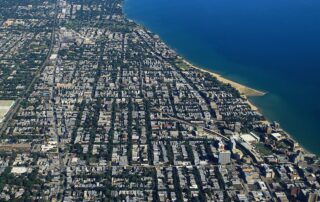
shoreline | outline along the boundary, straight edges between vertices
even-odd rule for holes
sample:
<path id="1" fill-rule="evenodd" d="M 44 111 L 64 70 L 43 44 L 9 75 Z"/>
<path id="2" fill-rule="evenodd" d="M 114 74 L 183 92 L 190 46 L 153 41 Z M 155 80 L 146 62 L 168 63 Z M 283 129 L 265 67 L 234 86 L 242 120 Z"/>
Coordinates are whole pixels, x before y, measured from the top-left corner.
<path id="1" fill-rule="evenodd" d="M 225 78 L 219 74 L 213 72 L 209 70 L 201 68 L 192 64 L 192 63 L 183 58 L 180 60 L 189 66 L 196 69 L 206 73 L 208 73 L 214 77 L 219 81 L 226 84 L 230 84 L 233 87 L 239 91 L 242 96 L 249 97 L 263 96 L 267 93 L 244 85 L 226 78 Z"/>
<path id="2" fill-rule="evenodd" d="M 267 93 L 244 85 L 231 80 L 227 79 L 223 77 L 219 74 L 212 72 L 209 70 L 201 68 L 193 64 L 182 57 L 179 56 L 179 59 L 184 63 L 190 67 L 206 73 L 208 73 L 214 77 L 219 81 L 226 84 L 229 84 L 240 92 L 241 96 L 245 99 L 250 107 L 253 111 L 256 111 L 262 114 L 257 106 L 256 106 L 250 101 L 248 97 L 257 97 L 266 95 Z M 306 154 L 314 154 L 317 156 L 315 153 L 311 152 L 302 145 L 290 134 L 286 131 L 286 130 L 282 129 L 283 133 L 298 144 L 301 150 Z M 271 124 L 270 120 L 268 120 L 265 116 L 265 120 L 261 122 L 263 122 L 267 124 Z"/>
<path id="3" fill-rule="evenodd" d="M 263 91 L 252 88 L 226 78 L 225 78 L 219 74 L 211 71 L 204 68 L 199 67 L 193 64 L 187 60 L 182 56 L 181 57 L 178 53 L 178 59 L 179 59 L 184 63 L 191 67 L 210 74 L 213 76 L 222 83 L 229 84 L 240 92 L 241 95 L 246 97 L 254 97 L 263 96 L 267 94 L 267 92 L 263 92 Z M 129 20 L 131 20 L 137 24 L 139 26 L 148 31 L 149 31 L 153 32 L 147 28 L 143 23 L 137 21 L 129 18 L 125 12 L 124 11 L 124 16 Z M 259 109 L 248 100 L 249 105 L 253 107 L 255 111 Z M 168 47 L 176 52 L 172 47 L 165 42 Z"/>
<path id="4" fill-rule="evenodd" d="M 247 103 L 253 111 L 255 111 L 263 115 L 263 114 L 259 108 L 248 98 L 251 97 L 258 97 L 266 95 L 268 92 L 263 91 L 252 88 L 244 85 L 232 80 L 225 78 L 219 74 L 205 68 L 197 66 L 188 61 L 186 58 L 178 53 L 178 59 L 183 63 L 191 67 L 203 72 L 208 73 L 214 77 L 219 81 L 226 84 L 229 84 L 240 92 L 241 96 L 245 99 L 246 99 Z M 319 155 L 313 152 L 312 152 L 304 146 L 300 144 L 301 143 L 294 138 L 294 137 L 281 127 L 285 135 L 287 135 L 289 138 L 298 143 L 302 151 L 306 154 L 315 154 L 316 156 L 320 156 Z M 146 27 L 142 22 L 137 22 L 136 20 L 129 18 L 125 12 L 124 11 L 124 15 L 127 19 L 132 21 L 136 23 L 144 29 L 153 33 L 153 32 Z M 268 119 L 266 116 L 263 122 L 267 124 L 271 124 L 273 122 Z M 170 46 L 170 45 L 165 42 L 168 47 L 176 52 L 178 52 L 176 50 L 171 47 Z"/>
<path id="5" fill-rule="evenodd" d="M 219 74 L 215 73 L 211 71 L 197 66 L 188 61 L 184 58 L 180 56 L 178 56 L 178 60 L 179 59 L 188 66 L 190 67 L 209 74 L 214 77 L 219 81 L 226 84 L 229 84 L 234 88 L 239 91 L 240 95 L 244 98 L 252 110 L 258 112 L 262 114 L 257 106 L 254 105 L 249 99 L 249 97 L 257 97 L 266 95 L 267 93 L 244 85 L 239 83 L 223 77 Z M 266 119 L 265 121 L 270 124 L 271 123 L 270 121 Z"/>

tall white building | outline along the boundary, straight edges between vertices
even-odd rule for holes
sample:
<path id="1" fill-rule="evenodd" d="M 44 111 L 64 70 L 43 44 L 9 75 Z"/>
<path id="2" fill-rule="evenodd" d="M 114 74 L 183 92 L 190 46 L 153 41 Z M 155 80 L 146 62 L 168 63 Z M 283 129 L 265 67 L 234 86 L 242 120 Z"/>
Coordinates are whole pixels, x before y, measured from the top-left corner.
<path id="1" fill-rule="evenodd" d="M 219 155 L 218 160 L 219 164 L 223 164 L 223 165 L 227 164 L 231 162 L 231 152 L 229 151 L 221 151 L 223 152 L 219 152 Z"/>

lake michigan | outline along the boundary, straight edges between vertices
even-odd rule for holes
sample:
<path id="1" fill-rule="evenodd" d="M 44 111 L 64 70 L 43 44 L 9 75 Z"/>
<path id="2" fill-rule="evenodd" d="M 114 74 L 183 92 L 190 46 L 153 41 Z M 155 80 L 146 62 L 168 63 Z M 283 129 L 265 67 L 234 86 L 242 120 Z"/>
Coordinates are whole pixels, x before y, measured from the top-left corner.
<path id="1" fill-rule="evenodd" d="M 250 98 L 251 100 L 270 121 L 278 121 L 285 130 L 304 147 L 310 151 L 320 155 L 320 46 L 320 1 L 316 0 L 173 0 L 125 0 L 124 11 L 129 18 L 143 25 L 153 32 L 157 34 L 171 47 L 188 60 L 196 65 L 220 74 L 225 77 L 257 89 L 268 92 L 265 96 Z"/>

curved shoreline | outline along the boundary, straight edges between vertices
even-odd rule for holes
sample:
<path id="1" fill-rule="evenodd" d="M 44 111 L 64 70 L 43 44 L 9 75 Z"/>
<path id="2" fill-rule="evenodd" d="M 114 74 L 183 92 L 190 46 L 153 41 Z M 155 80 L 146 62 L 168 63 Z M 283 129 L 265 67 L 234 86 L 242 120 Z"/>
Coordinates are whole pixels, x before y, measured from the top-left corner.
<path id="1" fill-rule="evenodd" d="M 226 84 L 229 84 L 240 92 L 241 96 L 242 96 L 246 99 L 248 104 L 253 111 L 259 111 L 259 108 L 252 103 L 248 98 L 248 97 L 252 97 L 263 96 L 268 93 L 266 92 L 260 91 L 236 82 L 225 78 L 221 76 L 221 75 L 199 67 L 194 65 L 193 64 L 182 57 L 179 57 L 180 60 L 190 67 L 206 73 L 208 73 L 214 77 L 219 81 Z M 286 136 L 287 136 L 294 141 L 298 143 L 301 149 L 304 153 L 309 154 L 313 154 L 315 153 L 311 152 L 299 143 L 293 136 L 283 129 L 282 130 Z M 267 124 L 271 124 L 270 119 L 269 121 L 266 117 L 263 122 Z"/>
<path id="2" fill-rule="evenodd" d="M 213 72 L 196 66 L 191 63 L 185 59 L 181 58 L 184 63 L 191 67 L 201 71 L 204 72 L 208 73 L 216 78 L 221 82 L 227 84 L 229 84 L 240 92 L 240 94 L 241 94 L 247 97 L 258 96 L 262 96 L 266 94 L 267 93 L 244 85 L 239 83 L 223 77 L 219 74 Z"/>
<path id="3" fill-rule="evenodd" d="M 259 108 L 252 103 L 248 98 L 248 97 L 252 97 L 263 96 L 267 94 L 267 92 L 260 91 L 236 82 L 225 78 L 221 76 L 221 75 L 199 67 L 194 65 L 193 64 L 182 57 L 180 57 L 181 61 L 188 65 L 189 66 L 203 72 L 208 73 L 214 77 L 219 81 L 226 84 L 229 84 L 240 92 L 241 95 L 246 99 L 248 104 L 254 112 L 255 111 L 259 111 Z M 307 149 L 296 140 L 293 136 L 283 129 L 282 130 L 289 138 L 298 143 L 301 149 L 307 154 L 315 154 Z M 271 124 L 270 119 L 269 121 L 266 117 L 264 121 L 267 124 Z"/>
<path id="4" fill-rule="evenodd" d="M 239 83 L 223 77 L 219 74 L 213 72 L 209 70 L 201 68 L 193 64 L 185 59 L 185 58 L 178 56 L 181 61 L 190 67 L 209 74 L 214 77 L 219 81 L 226 84 L 229 84 L 234 88 L 240 92 L 241 96 L 245 98 L 247 102 L 247 103 L 253 111 L 259 111 L 259 108 L 252 103 L 248 98 L 248 97 L 252 97 L 263 96 L 267 93 L 259 90 L 257 90 Z M 269 123 L 270 123 L 267 119 L 266 121 Z"/>
<path id="5" fill-rule="evenodd" d="M 195 65 L 188 61 L 185 56 L 181 55 L 177 50 L 173 48 L 166 42 L 165 43 L 169 48 L 175 52 L 177 52 L 178 58 L 180 61 L 184 63 L 190 67 L 206 73 L 208 73 L 214 77 L 219 81 L 226 84 L 229 84 L 234 88 L 240 92 L 241 96 L 245 99 L 252 110 L 258 112 L 263 115 L 263 114 L 260 110 L 249 98 L 250 97 L 258 97 L 266 95 L 269 92 L 267 92 L 249 87 L 237 82 L 230 79 L 228 79 L 219 74 L 207 69 L 206 68 Z M 316 156 L 320 156 L 314 152 L 312 152 L 304 146 L 298 141 L 290 134 L 287 131 L 281 127 L 284 134 L 294 141 L 298 143 L 301 149 L 302 150 L 307 154 L 315 154 Z M 136 19 L 131 19 L 124 11 L 124 16 L 129 20 L 131 20 L 136 23 L 144 29 L 153 33 L 149 28 L 145 26 L 143 22 L 136 21 Z M 263 122 L 267 124 L 271 124 L 272 122 L 273 121 L 264 116 L 265 120 L 261 122 Z M 161 38 L 158 34 L 157 35 Z"/>

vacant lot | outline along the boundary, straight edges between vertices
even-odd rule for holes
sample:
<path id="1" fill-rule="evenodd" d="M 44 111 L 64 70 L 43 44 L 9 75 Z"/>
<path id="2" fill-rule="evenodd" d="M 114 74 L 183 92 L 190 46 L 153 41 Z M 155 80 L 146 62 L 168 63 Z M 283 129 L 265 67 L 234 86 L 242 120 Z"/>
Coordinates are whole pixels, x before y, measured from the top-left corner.
<path id="1" fill-rule="evenodd" d="M 0 124 L 3 120 L 3 119 L 13 105 L 14 103 L 14 101 L 12 100 L 0 100 Z"/>

